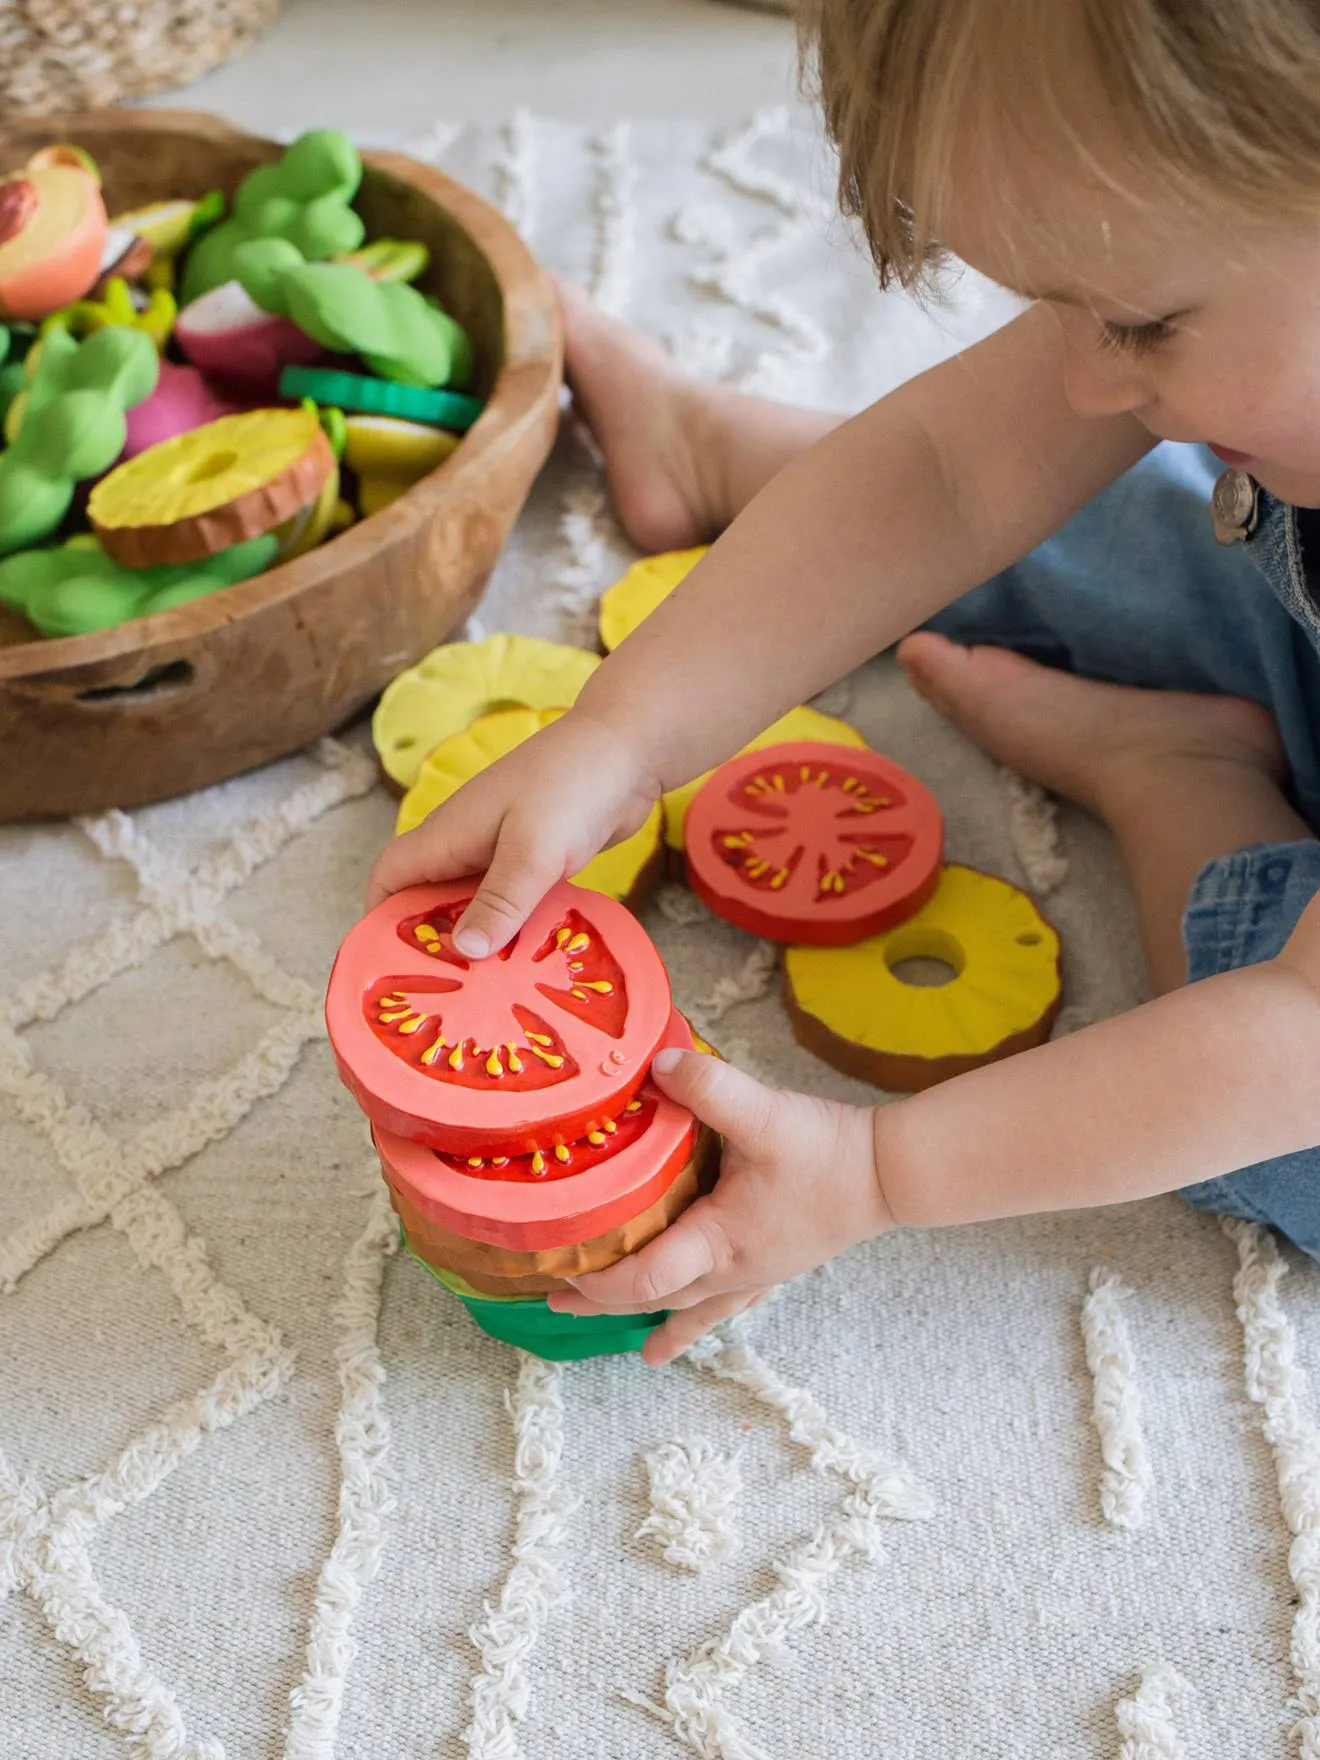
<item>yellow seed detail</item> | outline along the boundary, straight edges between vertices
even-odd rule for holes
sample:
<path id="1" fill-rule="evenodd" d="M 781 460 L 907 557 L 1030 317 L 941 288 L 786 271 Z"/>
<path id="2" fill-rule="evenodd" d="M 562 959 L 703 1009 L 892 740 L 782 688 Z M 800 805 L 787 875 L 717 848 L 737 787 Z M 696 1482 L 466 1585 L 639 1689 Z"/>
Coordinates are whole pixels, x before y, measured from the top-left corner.
<path id="1" fill-rule="evenodd" d="M 590 991 L 605 995 L 612 994 L 614 989 L 612 982 L 605 980 L 579 980 L 578 990 Z"/>
<path id="2" fill-rule="evenodd" d="M 508 1067 L 509 1071 L 515 1075 L 522 1073 L 524 1067 L 514 1045 L 510 1043 L 505 1047 Z"/>
<path id="3" fill-rule="evenodd" d="M 642 1104 L 639 1100 L 633 1099 L 627 1103 L 625 1110 L 630 1113 L 635 1113 L 642 1109 Z"/>
<path id="4" fill-rule="evenodd" d="M 782 889 L 790 877 L 790 870 L 786 868 L 780 868 L 771 879 L 770 883 L 771 889 Z"/>
<path id="5" fill-rule="evenodd" d="M 565 1060 L 563 1056 L 545 1051 L 538 1046 L 533 1045 L 530 1048 L 535 1056 L 542 1060 L 547 1066 L 556 1069 L 562 1068 Z"/>
<path id="6" fill-rule="evenodd" d="M 504 1074 L 504 1068 L 499 1056 L 498 1048 L 492 1050 L 485 1064 L 487 1074 L 495 1078 L 501 1078 Z"/>
<path id="7" fill-rule="evenodd" d="M 603 1132 L 599 1131 L 593 1131 L 588 1134 L 587 1141 L 594 1146 L 602 1146 L 607 1140 Z"/>
<path id="8" fill-rule="evenodd" d="M 605 1119 L 602 1123 L 602 1129 L 609 1134 L 613 1134 L 617 1132 L 617 1125 L 615 1121 L 611 1119 Z"/>
<path id="9" fill-rule="evenodd" d="M 534 1045 L 547 1046 L 551 1045 L 553 1041 L 549 1036 L 532 1032 L 529 1030 L 526 1035 L 527 1039 Z"/>
<path id="10" fill-rule="evenodd" d="M 478 1169 L 484 1167 L 484 1161 L 478 1157 L 470 1157 L 467 1164 L 471 1168 Z"/>
<path id="11" fill-rule="evenodd" d="M 462 1044 L 461 1042 L 453 1048 L 447 1061 L 452 1070 L 458 1071 L 462 1069 L 464 1061 Z"/>
<path id="12" fill-rule="evenodd" d="M 446 1047 L 446 1043 L 443 1037 L 437 1037 L 429 1047 L 422 1053 L 421 1062 L 428 1067 L 433 1065 L 437 1060 L 440 1054 Z"/>
<path id="13" fill-rule="evenodd" d="M 571 954 L 583 952 L 590 946 L 590 937 L 584 933 L 580 932 L 566 943 L 566 951 Z"/>
<path id="14" fill-rule="evenodd" d="M 428 1017 L 419 1014 L 412 1018 L 401 1023 L 398 1030 L 401 1034 L 412 1035 L 420 1031 L 425 1024 Z"/>
<path id="15" fill-rule="evenodd" d="M 555 1147 L 555 1157 L 562 1164 L 566 1164 L 571 1160 L 570 1151 L 567 1145 L 561 1143 Z"/>
<path id="16" fill-rule="evenodd" d="M 431 925 L 423 924 L 416 927 L 415 936 L 418 941 L 426 944 L 440 941 L 440 935 Z"/>
<path id="17" fill-rule="evenodd" d="M 530 1164 L 532 1173 L 538 1175 L 543 1174 L 546 1169 L 545 1157 L 540 1150 L 533 1153 Z"/>

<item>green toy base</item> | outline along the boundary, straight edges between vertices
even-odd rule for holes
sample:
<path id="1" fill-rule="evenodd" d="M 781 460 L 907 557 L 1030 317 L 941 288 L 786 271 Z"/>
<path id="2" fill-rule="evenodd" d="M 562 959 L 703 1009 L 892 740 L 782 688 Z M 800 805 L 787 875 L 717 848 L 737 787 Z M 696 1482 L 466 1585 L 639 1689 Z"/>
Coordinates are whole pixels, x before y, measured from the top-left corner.
<path id="1" fill-rule="evenodd" d="M 611 1315 L 584 1317 L 551 1312 L 544 1298 L 482 1298 L 455 1293 L 435 1268 L 411 1251 L 401 1231 L 405 1251 L 466 1308 L 476 1325 L 488 1336 L 521 1349 L 546 1361 L 577 1361 L 605 1355 L 640 1352 L 650 1334 L 668 1317 L 665 1312 L 642 1315 Z"/>

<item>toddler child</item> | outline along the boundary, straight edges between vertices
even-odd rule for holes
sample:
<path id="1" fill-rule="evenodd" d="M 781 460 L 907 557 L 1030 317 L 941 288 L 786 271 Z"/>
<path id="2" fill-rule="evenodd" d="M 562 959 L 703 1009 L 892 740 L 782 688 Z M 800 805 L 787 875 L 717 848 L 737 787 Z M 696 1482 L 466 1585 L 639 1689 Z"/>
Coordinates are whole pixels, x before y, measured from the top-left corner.
<path id="1" fill-rule="evenodd" d="M 950 253 L 1033 302 L 1013 323 L 846 421 L 688 380 L 661 350 L 564 289 L 572 393 L 603 451 L 618 516 L 644 550 L 719 541 L 674 594 L 594 675 L 573 711 L 469 784 L 376 862 L 371 900 L 411 883 L 486 872 L 455 940 L 473 958 L 503 946 L 549 886 L 637 827 L 659 794 L 722 761 L 777 717 L 894 640 L 911 683 L 993 757 L 1100 816 L 1116 837 L 1137 903 L 1155 1000 L 1068 1038 L 872 1111 L 771 1089 L 697 1054 L 661 1053 L 659 1085 L 726 1137 L 720 1182 L 651 1245 L 553 1301 L 564 1312 L 675 1310 L 645 1352 L 658 1364 L 775 1285 L 882 1231 L 1124 1201 L 1179 1188 L 1194 1204 L 1272 1224 L 1320 1258 L 1320 520 L 1320 366 L 1320 7 L 1312 0 L 808 0 L 803 26 L 840 164 L 842 206 L 863 222 L 883 281 L 918 286 Z"/>

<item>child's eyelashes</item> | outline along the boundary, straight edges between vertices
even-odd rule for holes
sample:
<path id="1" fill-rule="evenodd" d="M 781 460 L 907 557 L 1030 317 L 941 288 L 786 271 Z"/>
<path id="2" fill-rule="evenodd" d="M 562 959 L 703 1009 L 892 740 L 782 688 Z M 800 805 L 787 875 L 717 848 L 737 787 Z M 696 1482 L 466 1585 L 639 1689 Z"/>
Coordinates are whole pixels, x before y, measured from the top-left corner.
<path id="1" fill-rule="evenodd" d="M 1121 325 L 1105 319 L 1097 320 L 1099 327 L 1099 346 L 1106 352 L 1133 357 L 1138 357 L 1148 354 L 1168 341 L 1175 332 L 1172 317 L 1131 325 Z"/>

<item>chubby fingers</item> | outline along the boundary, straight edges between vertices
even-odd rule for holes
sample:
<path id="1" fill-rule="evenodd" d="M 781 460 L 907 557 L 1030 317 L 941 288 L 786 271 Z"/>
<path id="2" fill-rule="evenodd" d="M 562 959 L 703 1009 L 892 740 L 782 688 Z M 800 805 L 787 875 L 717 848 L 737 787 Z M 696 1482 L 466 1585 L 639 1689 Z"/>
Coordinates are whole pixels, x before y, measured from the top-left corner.
<path id="1" fill-rule="evenodd" d="M 753 1156 L 769 1147 L 783 1096 L 731 1065 L 702 1053 L 667 1049 L 655 1054 L 651 1075 L 663 1092 L 724 1138 L 725 1142 Z"/>
<path id="2" fill-rule="evenodd" d="M 642 1349 L 643 1359 L 650 1368 L 663 1367 L 683 1354 L 694 1343 L 722 1321 L 732 1318 L 761 1302 L 768 1292 L 763 1288 L 710 1297 L 690 1308 L 675 1313 L 650 1335 Z"/>
<path id="3" fill-rule="evenodd" d="M 689 1307 L 719 1291 L 710 1284 L 732 1266 L 732 1249 L 716 1208 L 708 1197 L 696 1201 L 667 1229 L 643 1249 L 605 1269 L 574 1280 L 574 1293 L 557 1293 L 547 1298 L 553 1311 L 578 1315 L 648 1313 L 661 1308 Z"/>

